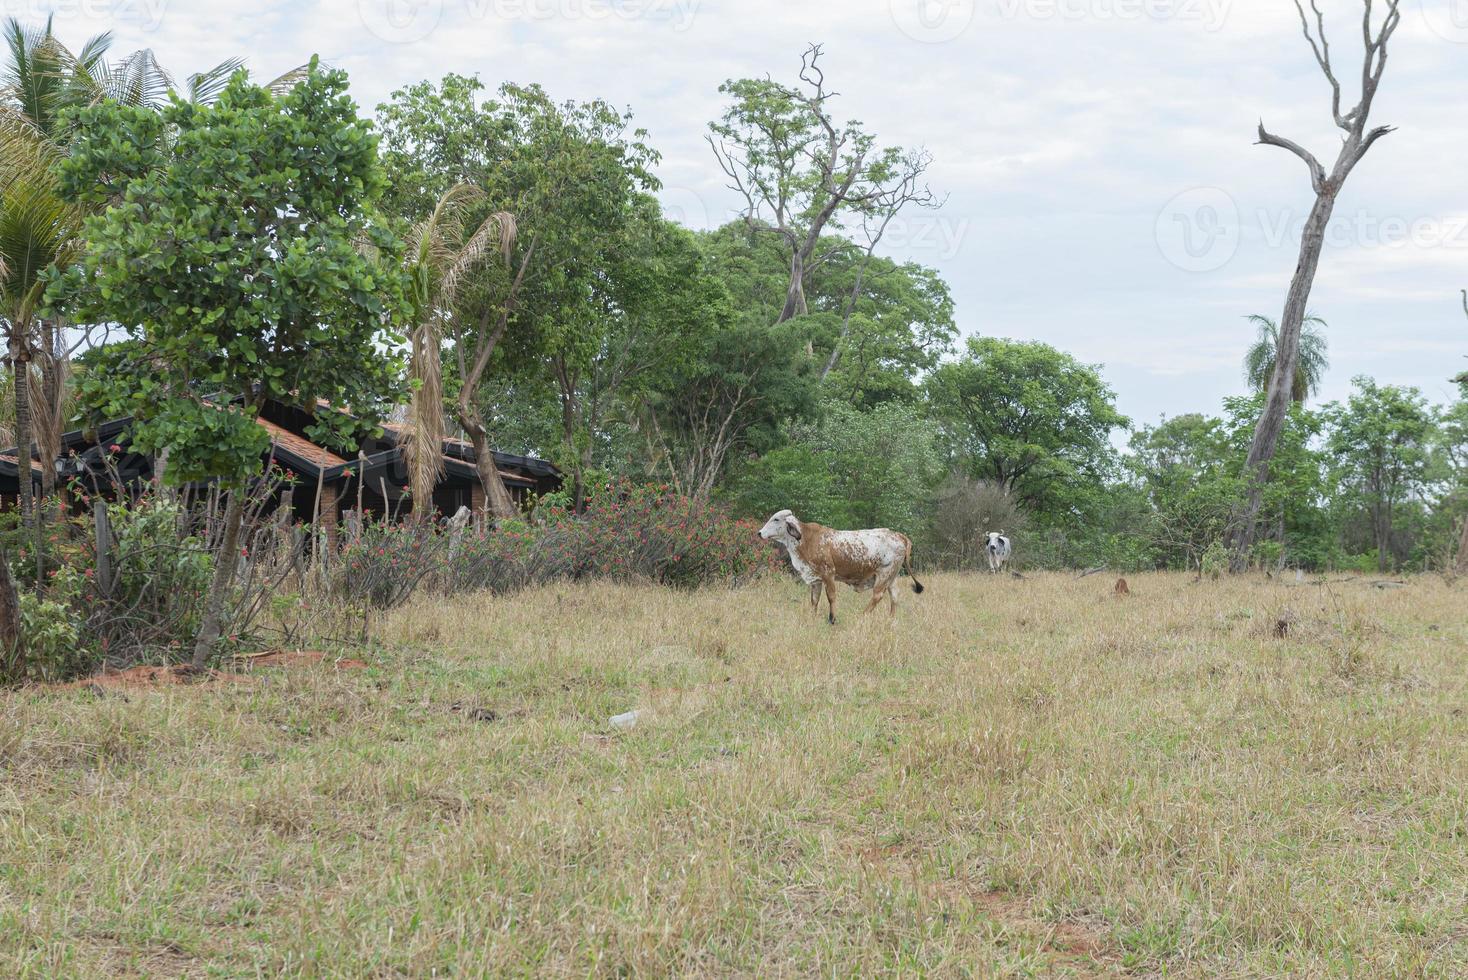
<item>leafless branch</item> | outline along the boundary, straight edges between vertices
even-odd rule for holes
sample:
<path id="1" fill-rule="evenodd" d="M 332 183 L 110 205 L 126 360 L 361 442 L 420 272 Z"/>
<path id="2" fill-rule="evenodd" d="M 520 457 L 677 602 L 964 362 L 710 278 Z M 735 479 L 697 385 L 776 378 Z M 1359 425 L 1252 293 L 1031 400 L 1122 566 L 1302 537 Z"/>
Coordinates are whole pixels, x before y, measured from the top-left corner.
<path id="1" fill-rule="evenodd" d="M 1285 149 L 1294 154 L 1305 162 L 1311 173 L 1312 186 L 1318 194 L 1323 190 L 1326 179 L 1326 172 L 1316 157 L 1301 145 L 1287 138 L 1270 133 L 1265 129 L 1262 119 L 1258 126 L 1258 138 L 1256 143 L 1262 145 L 1271 145 Z"/>
<path id="2" fill-rule="evenodd" d="M 1295 5 L 1299 15 L 1304 35 L 1311 48 L 1317 62 L 1332 88 L 1332 113 L 1337 126 L 1343 129 L 1350 130 L 1348 119 L 1341 114 L 1341 86 L 1332 69 L 1328 40 L 1326 34 L 1323 15 L 1316 0 L 1310 0 L 1310 5 L 1315 17 L 1316 26 L 1314 35 L 1300 0 L 1295 0 Z"/>

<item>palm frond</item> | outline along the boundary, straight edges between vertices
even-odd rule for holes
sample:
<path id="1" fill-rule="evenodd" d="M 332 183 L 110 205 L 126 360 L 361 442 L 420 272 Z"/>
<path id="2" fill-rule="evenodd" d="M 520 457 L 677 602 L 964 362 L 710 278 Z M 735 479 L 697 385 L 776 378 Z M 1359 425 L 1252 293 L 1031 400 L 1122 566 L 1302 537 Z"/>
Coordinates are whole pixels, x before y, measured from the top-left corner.
<path id="1" fill-rule="evenodd" d="M 445 271 L 440 286 L 443 305 L 451 305 L 464 278 L 491 252 L 499 254 L 505 261 L 509 260 L 517 233 L 516 217 L 507 212 L 495 212 L 489 215 L 469 239 L 459 249 L 454 261 Z"/>
<path id="2" fill-rule="evenodd" d="M 95 102 L 110 99 L 124 105 L 153 108 L 163 105 L 176 86 L 171 76 L 157 61 L 152 49 L 142 49 L 128 56 L 118 64 L 99 63 L 92 77 L 96 83 L 91 101 Z"/>
<path id="3" fill-rule="evenodd" d="M 413 393 L 409 411 L 409 423 L 403 439 L 403 449 L 406 459 L 415 515 L 425 516 L 431 511 L 433 490 L 444 473 L 443 443 L 446 435 L 443 407 L 442 366 L 442 334 L 438 317 L 431 315 L 423 318 L 411 338 L 410 378 L 413 384 Z"/>
<path id="4" fill-rule="evenodd" d="M 243 58 L 231 58 L 203 72 L 195 73 L 188 76 L 183 95 L 188 101 L 197 105 L 205 105 L 214 103 L 236 73 L 244 69 L 245 62 Z"/>
<path id="5" fill-rule="evenodd" d="M 75 62 L 81 70 L 91 73 L 98 65 L 102 63 L 113 42 L 113 35 L 111 31 L 96 35 L 88 40 L 80 51 L 75 55 Z"/>
<path id="6" fill-rule="evenodd" d="M 51 32 L 51 23 L 49 19 L 44 28 L 27 28 L 11 17 L 2 28 L 9 57 L 4 73 L 0 78 L 0 92 L 13 110 L 29 119 L 38 130 L 49 133 L 54 130 L 57 116 L 64 106 L 69 64 L 72 57 Z"/>
<path id="7" fill-rule="evenodd" d="M 0 193 L 0 254 L 5 266 L 4 276 L 0 280 L 0 293 L 3 297 L 3 315 L 17 323 L 28 322 L 39 305 L 44 291 L 43 270 L 54 264 L 62 267 L 72 261 L 81 248 L 82 213 L 78 207 L 62 200 L 48 173 L 9 182 Z"/>
<path id="8" fill-rule="evenodd" d="M 277 97 L 284 95 L 294 88 L 308 77 L 310 73 L 310 64 L 305 64 L 297 67 L 264 84 L 264 87 Z"/>
<path id="9" fill-rule="evenodd" d="M 1309 396 L 1317 393 L 1329 364 L 1327 353 L 1328 343 L 1323 329 L 1326 325 L 1325 319 L 1309 312 L 1303 319 L 1298 346 L 1295 375 L 1291 383 L 1291 396 L 1294 401 L 1303 403 Z M 1246 353 L 1244 361 L 1244 373 L 1247 384 L 1253 390 L 1262 392 L 1267 390 L 1273 375 L 1280 341 L 1280 332 L 1277 322 L 1260 314 L 1250 314 L 1245 318 L 1257 327 L 1257 337 Z"/>

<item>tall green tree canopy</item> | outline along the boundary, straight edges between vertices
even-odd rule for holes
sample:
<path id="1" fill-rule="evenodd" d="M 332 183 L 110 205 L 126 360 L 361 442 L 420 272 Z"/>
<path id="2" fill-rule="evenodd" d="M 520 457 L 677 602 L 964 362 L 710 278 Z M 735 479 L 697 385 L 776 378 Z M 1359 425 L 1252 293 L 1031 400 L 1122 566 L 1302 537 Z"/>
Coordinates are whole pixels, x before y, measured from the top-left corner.
<path id="1" fill-rule="evenodd" d="M 395 395 L 401 367 L 387 352 L 402 341 L 391 334 L 405 293 L 399 245 L 373 211 L 383 186 L 375 136 L 346 93 L 346 74 L 320 70 L 314 59 L 302 82 L 280 97 L 237 74 L 211 106 L 175 99 L 161 112 L 107 102 L 78 113 L 78 139 L 60 169 L 64 190 L 72 200 L 115 202 L 86 224 L 87 244 L 82 260 L 52 289 L 53 301 L 79 319 L 122 324 L 134 341 L 108 369 L 91 375 L 84 394 L 100 414 L 135 416 L 131 442 L 139 452 L 168 452 L 166 478 L 176 482 L 215 479 L 236 490 L 229 494 L 210 595 L 195 644 L 193 665 L 206 666 L 219 636 L 225 598 L 232 584 L 244 505 L 240 487 L 259 470 L 270 439 L 255 419 L 267 399 L 315 407 L 318 399 L 352 408 L 354 414 L 315 411 L 314 438 L 344 448 Z"/>
<path id="2" fill-rule="evenodd" d="M 1115 409 L 1113 393 L 1095 368 L 1041 342 L 973 337 L 960 360 L 941 365 L 928 378 L 925 386 L 931 411 L 953 464 L 974 478 L 996 481 L 1035 514 L 1084 509 L 1086 496 L 1099 491 L 1114 465 L 1115 454 L 1110 445 L 1110 432 L 1130 423 Z"/>
<path id="3" fill-rule="evenodd" d="M 922 180 L 932 160 L 927 151 L 878 146 L 876 138 L 854 120 L 842 123 L 834 117 L 831 102 L 838 95 L 826 85 L 821 46 L 812 44 L 803 52 L 798 84 L 788 85 L 769 78 L 730 80 L 719 88 L 731 101 L 721 119 L 710 124 L 709 142 L 732 190 L 744 198 L 744 218 L 750 229 L 773 238 L 784 261 L 785 284 L 776 323 L 809 312 L 806 291 L 811 275 L 838 252 L 826 234 L 848 224 L 864 233 L 873 248 L 890 221 L 907 205 L 933 206 L 939 203 Z"/>
<path id="4" fill-rule="evenodd" d="M 489 99 L 479 80 L 451 74 L 438 83 L 423 82 L 399 91 L 378 110 L 384 132 L 384 159 L 394 190 L 388 202 L 400 222 L 418 223 L 450 187 L 467 183 L 480 189 L 482 213 L 501 212 L 512 216 L 517 232 L 505 264 L 484 264 L 457 292 L 454 308 L 445 315 L 449 377 L 444 386 L 454 418 L 470 437 L 487 488 L 496 480 L 485 394 L 503 389 L 503 383 L 488 384 L 491 375 L 524 374 L 560 388 L 563 410 L 569 414 L 558 449 L 578 482 L 585 457 L 575 435 L 582 430 L 581 377 L 605 342 L 610 272 L 639 214 L 639 195 L 658 186 L 649 169 L 657 158 L 627 115 L 600 101 L 555 103 L 539 86 L 504 85 Z"/>
<path id="5" fill-rule="evenodd" d="M 1393 530 L 1401 505 L 1426 489 L 1432 470 L 1432 452 L 1436 436 L 1436 415 L 1416 388 L 1382 385 L 1367 377 L 1356 377 L 1353 392 L 1344 404 L 1334 403 L 1324 410 L 1332 426 L 1327 445 L 1334 463 L 1333 474 L 1337 487 L 1354 495 L 1367 515 L 1379 570 L 1386 571 L 1394 561 L 1395 545 Z"/>
<path id="6" fill-rule="evenodd" d="M 212 107 L 175 101 L 161 112 L 107 103 L 78 112 L 80 136 L 59 172 L 71 200 L 118 202 L 86 223 L 86 249 L 78 268 L 53 287 L 52 300 L 77 318 L 120 323 L 135 341 L 125 362 L 91 376 L 90 404 L 103 413 L 138 417 L 133 443 L 144 452 L 170 448 L 170 476 L 179 481 L 219 478 L 238 483 L 256 471 L 269 440 L 253 418 L 266 400 L 351 405 L 358 417 L 369 418 L 395 395 L 396 360 L 384 353 L 403 288 L 397 261 L 374 261 L 362 246 L 391 257 L 400 247 L 372 211 L 383 184 L 370 125 L 357 117 L 344 74 L 314 67 L 302 83 L 280 98 L 237 75 Z M 315 434 L 340 445 L 354 435 L 353 421 L 338 413 L 319 413 Z M 164 126 L 175 132 L 168 143 L 157 138 Z"/>

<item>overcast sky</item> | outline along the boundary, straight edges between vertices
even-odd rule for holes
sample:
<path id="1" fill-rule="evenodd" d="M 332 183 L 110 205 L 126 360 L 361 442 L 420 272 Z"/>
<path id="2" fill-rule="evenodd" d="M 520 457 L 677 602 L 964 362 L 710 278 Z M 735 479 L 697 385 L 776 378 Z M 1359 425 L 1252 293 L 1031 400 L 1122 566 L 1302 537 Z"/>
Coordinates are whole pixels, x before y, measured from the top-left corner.
<path id="1" fill-rule="evenodd" d="M 59 34 L 72 45 L 101 30 L 115 30 L 117 54 L 148 46 L 179 76 L 241 54 L 258 76 L 272 77 L 317 55 L 350 73 L 354 94 L 368 113 L 396 87 L 452 71 L 479 75 L 492 87 L 505 80 L 542 83 L 556 99 L 602 99 L 632 110 L 662 156 L 663 202 L 687 224 L 711 227 L 730 218 L 735 204 L 704 140 L 708 122 L 722 112 L 721 81 L 764 74 L 793 81 L 805 42 L 822 41 L 839 116 L 861 119 L 885 144 L 926 145 L 935 157 L 932 186 L 949 197 L 940 211 L 918 212 L 888 235 L 887 253 L 938 267 L 953 289 L 962 333 L 1043 340 L 1103 366 L 1123 411 L 1139 423 L 1191 411 L 1216 411 L 1223 396 L 1241 390 L 1240 362 L 1251 335 L 1245 314 L 1279 315 L 1311 196 L 1305 167 L 1286 151 L 1252 145 L 1257 120 L 1333 159 L 1337 143 L 1325 84 L 1311 58 L 1292 4 L 1279 0 L 257 0 L 0 0 L 0 13 L 34 19 L 54 10 Z M 1342 398 L 1355 374 L 1419 387 L 1436 401 L 1455 397 L 1446 378 L 1464 368 L 1468 328 L 1458 293 L 1468 282 L 1468 0 L 1402 0 L 1403 15 L 1372 121 L 1400 127 L 1374 147 L 1343 192 L 1310 305 L 1328 321 L 1332 363 L 1323 399 Z M 1360 68 L 1360 0 L 1321 0 L 1348 95 Z"/>

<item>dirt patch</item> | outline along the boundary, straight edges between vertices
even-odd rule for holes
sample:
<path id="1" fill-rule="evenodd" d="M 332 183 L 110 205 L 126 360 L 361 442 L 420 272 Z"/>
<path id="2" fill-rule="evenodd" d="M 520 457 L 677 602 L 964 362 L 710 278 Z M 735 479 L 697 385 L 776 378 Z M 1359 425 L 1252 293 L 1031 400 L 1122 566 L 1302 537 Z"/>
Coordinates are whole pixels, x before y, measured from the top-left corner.
<path id="1" fill-rule="evenodd" d="M 305 650 L 272 650 L 258 653 L 237 655 L 228 659 L 235 671 L 195 670 L 187 665 L 162 666 L 144 665 L 121 670 L 106 668 L 100 673 L 71 682 L 35 685 L 32 689 L 45 692 L 85 690 L 101 693 L 179 686 L 249 684 L 256 680 L 248 674 L 258 668 L 328 667 L 339 670 L 365 669 L 368 665 L 360 660 L 333 657 L 321 651 Z"/>
<path id="2" fill-rule="evenodd" d="M 930 894 L 945 901 L 969 903 L 1000 924 L 1036 938 L 1041 948 L 1049 955 L 1051 967 L 1064 967 L 1068 975 L 1079 977 L 1106 977 L 1126 974 L 1121 951 L 1102 928 L 1076 921 L 1047 921 L 1034 916 L 1023 899 L 1003 891 L 977 888 L 968 883 L 956 880 L 928 881 L 893 866 L 894 862 L 906 865 L 907 861 L 893 847 L 868 847 L 858 850 L 862 860 L 869 868 L 891 874 L 901 873 L 904 879 L 916 883 Z"/>
<path id="3" fill-rule="evenodd" d="M 1053 965 L 1065 965 L 1077 975 L 1098 977 L 1114 975 L 1122 966 L 1122 958 L 1114 946 L 1109 943 L 1103 931 L 1085 924 L 1071 921 L 1052 922 L 1033 918 L 1023 901 L 1002 891 L 965 891 L 971 901 L 994 919 L 1038 937 L 1043 948 L 1054 955 Z"/>
<path id="4" fill-rule="evenodd" d="M 255 653 L 237 655 L 231 659 L 238 666 L 247 670 L 258 668 L 285 668 L 315 666 L 329 666 L 338 670 L 351 670 L 366 669 L 368 665 L 363 661 L 347 658 L 338 658 L 316 650 L 294 650 L 288 651 L 279 649 Z"/>
<path id="5" fill-rule="evenodd" d="M 105 691 L 124 689 L 143 689 L 182 685 L 249 683 L 251 679 L 237 674 L 217 671 L 196 671 L 186 665 L 169 666 L 138 666 L 122 670 L 104 669 L 101 673 L 74 681 L 63 683 L 37 685 L 35 690 L 52 691 L 82 690 Z"/>

